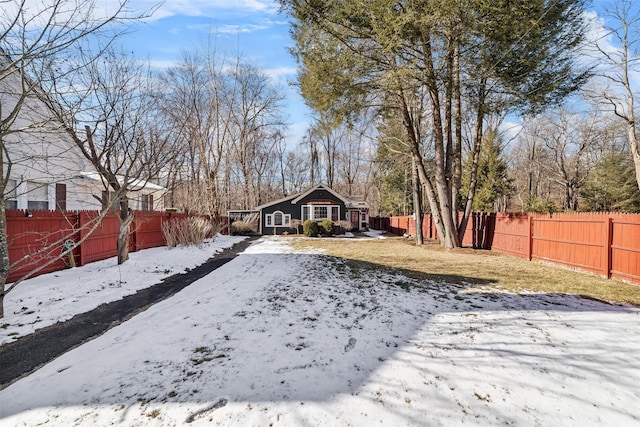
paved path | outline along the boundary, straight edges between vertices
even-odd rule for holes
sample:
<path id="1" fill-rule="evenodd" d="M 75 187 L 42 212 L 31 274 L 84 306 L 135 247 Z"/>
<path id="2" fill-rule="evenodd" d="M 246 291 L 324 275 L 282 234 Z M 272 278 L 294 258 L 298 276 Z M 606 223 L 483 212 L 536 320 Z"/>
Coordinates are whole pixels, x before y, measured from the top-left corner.
<path id="1" fill-rule="evenodd" d="M 154 304 L 171 296 L 230 261 L 247 248 L 254 239 L 250 238 L 236 244 L 213 257 L 203 264 L 185 273 L 174 275 L 157 284 L 116 301 L 104 304 L 92 310 L 75 316 L 70 319 L 39 330 L 16 341 L 0 346 L 0 390 L 70 350 L 96 337 L 148 308 Z"/>

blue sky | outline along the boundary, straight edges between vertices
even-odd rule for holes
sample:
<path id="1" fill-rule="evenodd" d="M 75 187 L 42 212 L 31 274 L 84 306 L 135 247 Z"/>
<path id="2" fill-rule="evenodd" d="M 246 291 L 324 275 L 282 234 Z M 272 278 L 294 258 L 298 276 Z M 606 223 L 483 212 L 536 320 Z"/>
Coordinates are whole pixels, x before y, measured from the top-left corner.
<path id="1" fill-rule="evenodd" d="M 148 58 L 156 68 L 166 68 L 180 61 L 182 52 L 204 46 L 209 38 L 215 40 L 217 51 L 233 56 L 239 53 L 246 61 L 262 69 L 286 93 L 285 112 L 289 126 L 289 134 L 287 145 L 293 147 L 299 143 L 310 121 L 310 112 L 299 95 L 296 88 L 288 84 L 296 78 L 296 63 L 287 50 L 293 43 L 289 35 L 289 25 L 284 15 L 279 14 L 276 2 L 269 0 L 167 0 L 155 10 L 152 17 L 137 25 L 122 41 L 126 48 L 132 50 L 138 57 Z M 129 8 L 137 12 L 151 9 L 157 2 L 150 0 L 130 0 Z M 115 0 L 107 0 L 109 4 Z"/>
<path id="2" fill-rule="evenodd" d="M 310 121 L 311 113 L 295 89 L 287 83 L 295 80 L 296 64 L 287 49 L 294 44 L 289 35 L 289 26 L 285 16 L 278 13 L 278 6 L 274 0 L 165 0 L 155 11 L 152 17 L 136 27 L 123 41 L 126 47 L 132 50 L 140 57 L 150 59 L 153 65 L 159 68 L 168 67 L 178 62 L 183 51 L 203 46 L 210 36 L 216 40 L 217 49 L 231 55 L 240 54 L 245 60 L 262 69 L 283 89 L 286 95 L 286 114 L 290 127 L 287 145 L 292 147 L 299 143 Z M 135 11 L 148 10 L 159 3 L 154 0 L 129 0 L 129 7 Z M 588 9 L 601 15 L 605 8 L 614 7 L 615 0 L 593 0 Z M 105 0 L 106 7 L 111 7 L 119 0 Z"/>

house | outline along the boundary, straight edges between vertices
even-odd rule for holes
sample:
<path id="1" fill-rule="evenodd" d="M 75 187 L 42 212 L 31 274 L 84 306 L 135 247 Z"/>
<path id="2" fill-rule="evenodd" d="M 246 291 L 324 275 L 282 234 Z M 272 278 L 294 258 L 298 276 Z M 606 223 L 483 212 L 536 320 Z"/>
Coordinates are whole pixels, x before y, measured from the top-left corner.
<path id="1" fill-rule="evenodd" d="M 6 209 L 42 210 L 99 210 L 106 206 L 109 194 L 99 175 L 66 133 L 51 117 L 52 116 L 44 103 L 34 96 L 26 98 L 17 116 L 9 128 L 14 132 L 4 132 L 0 137 L 3 175 L 0 180 L 6 183 L 4 194 Z M 149 183 L 136 183 L 128 195 L 131 201 L 131 209 L 144 210 L 160 210 L 164 208 L 163 201 L 166 191 L 163 187 Z M 0 119 L 11 121 L 8 115 L 15 105 L 20 85 L 19 77 L 15 74 L 4 74 L 0 80 Z M 0 55 L 0 60 L 7 60 Z"/>
<path id="2" fill-rule="evenodd" d="M 334 221 L 350 221 L 352 229 L 365 230 L 368 225 L 368 216 L 369 206 L 364 200 L 340 195 L 324 184 L 319 184 L 303 192 L 258 206 L 252 212 L 258 213 L 259 221 L 259 234 L 279 234 L 296 232 L 296 228 L 292 226 L 292 220 L 299 220 L 303 222 L 308 219 L 319 221 L 326 219 Z M 234 212 L 230 210 L 229 215 L 233 216 Z"/>

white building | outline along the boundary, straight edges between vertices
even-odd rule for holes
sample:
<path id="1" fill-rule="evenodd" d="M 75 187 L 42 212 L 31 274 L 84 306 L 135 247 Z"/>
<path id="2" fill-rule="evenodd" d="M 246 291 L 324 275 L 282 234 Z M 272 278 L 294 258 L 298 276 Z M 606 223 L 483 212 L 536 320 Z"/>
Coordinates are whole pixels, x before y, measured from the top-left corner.
<path id="1" fill-rule="evenodd" d="M 27 98 L 10 129 L 19 131 L 5 135 L 0 142 L 0 146 L 4 145 L 2 156 L 4 175 L 8 177 L 5 193 L 5 205 L 7 209 L 51 210 L 98 210 L 104 207 L 108 200 L 106 186 L 91 164 L 83 155 L 68 134 L 51 119 L 47 107 L 36 98 Z M 131 208 L 137 210 L 164 210 L 163 200 L 166 191 L 163 187 L 150 183 L 136 182 L 132 187 L 132 191 L 128 194 Z M 15 104 L 15 91 L 11 88 L 20 83 L 17 76 L 0 76 L 0 118 L 5 119 Z"/>

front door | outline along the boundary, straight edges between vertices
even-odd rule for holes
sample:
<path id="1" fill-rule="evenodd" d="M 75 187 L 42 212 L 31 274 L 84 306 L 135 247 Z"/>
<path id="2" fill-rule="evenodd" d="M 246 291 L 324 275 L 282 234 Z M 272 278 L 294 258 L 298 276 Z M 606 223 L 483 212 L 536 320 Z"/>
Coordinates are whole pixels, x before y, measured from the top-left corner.
<path id="1" fill-rule="evenodd" d="M 351 211 L 350 214 L 350 221 L 355 229 L 360 229 L 359 223 L 360 221 L 359 216 L 359 212 L 357 211 Z"/>

